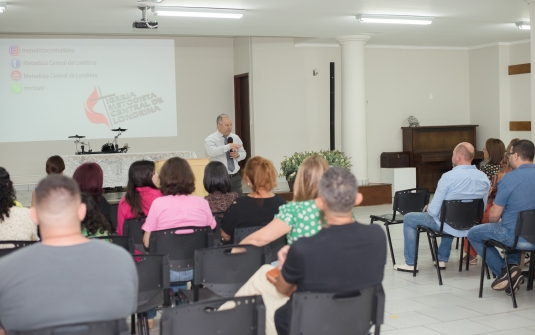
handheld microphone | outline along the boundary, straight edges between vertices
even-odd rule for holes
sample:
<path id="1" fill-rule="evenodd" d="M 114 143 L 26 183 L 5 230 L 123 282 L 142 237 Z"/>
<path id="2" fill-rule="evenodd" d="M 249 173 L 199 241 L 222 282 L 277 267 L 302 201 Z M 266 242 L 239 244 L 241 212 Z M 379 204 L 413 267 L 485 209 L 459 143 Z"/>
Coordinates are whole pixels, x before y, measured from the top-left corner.
<path id="1" fill-rule="evenodd" d="M 229 144 L 233 143 L 233 138 L 232 137 L 228 137 L 227 139 L 227 143 Z M 235 149 L 230 149 L 230 153 L 231 152 Z"/>

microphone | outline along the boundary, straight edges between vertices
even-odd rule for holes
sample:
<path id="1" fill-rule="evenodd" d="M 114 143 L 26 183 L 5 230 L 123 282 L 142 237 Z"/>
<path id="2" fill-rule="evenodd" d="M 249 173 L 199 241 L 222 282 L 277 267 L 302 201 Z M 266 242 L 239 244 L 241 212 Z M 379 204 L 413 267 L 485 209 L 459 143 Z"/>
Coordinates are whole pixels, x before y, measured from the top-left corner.
<path id="1" fill-rule="evenodd" d="M 229 144 L 233 143 L 233 138 L 232 137 L 228 137 L 227 139 L 227 143 Z M 230 153 L 231 152 L 235 149 L 230 149 Z"/>

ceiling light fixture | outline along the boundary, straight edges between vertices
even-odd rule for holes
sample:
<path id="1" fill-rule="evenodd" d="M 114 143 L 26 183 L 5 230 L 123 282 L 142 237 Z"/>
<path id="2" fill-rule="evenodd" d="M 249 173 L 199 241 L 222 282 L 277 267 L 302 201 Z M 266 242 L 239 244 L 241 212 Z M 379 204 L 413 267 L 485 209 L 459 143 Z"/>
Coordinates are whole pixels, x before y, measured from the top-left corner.
<path id="1" fill-rule="evenodd" d="M 517 22 L 516 25 L 519 29 L 524 30 L 530 30 L 530 22 Z"/>
<path id="2" fill-rule="evenodd" d="M 405 24 L 428 25 L 432 23 L 434 17 L 414 16 L 389 15 L 377 15 L 365 14 L 361 14 L 356 16 L 356 17 L 360 22 L 375 23 Z"/>
<path id="3" fill-rule="evenodd" d="M 243 17 L 245 10 L 241 9 L 231 9 L 209 8 L 178 7 L 174 7 L 154 6 L 153 11 L 156 15 L 165 16 L 195 17 L 212 18 L 224 18 L 239 19 Z"/>
<path id="4" fill-rule="evenodd" d="M 0 13 L 4 12 L 6 9 L 7 5 L 8 4 L 4 2 L 0 2 Z"/>

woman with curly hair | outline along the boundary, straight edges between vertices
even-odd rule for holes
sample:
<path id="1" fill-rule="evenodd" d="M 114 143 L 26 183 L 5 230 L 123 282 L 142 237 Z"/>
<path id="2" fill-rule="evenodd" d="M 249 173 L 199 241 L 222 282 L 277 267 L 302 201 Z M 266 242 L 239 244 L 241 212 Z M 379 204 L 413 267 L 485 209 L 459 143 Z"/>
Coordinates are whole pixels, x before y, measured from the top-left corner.
<path id="1" fill-rule="evenodd" d="M 32 222 L 29 215 L 29 209 L 15 206 L 15 192 L 9 173 L 2 167 L 0 167 L 0 240 L 25 240 L 38 241 L 39 239 L 37 233 L 37 225 Z"/>
<path id="2" fill-rule="evenodd" d="M 81 198 L 82 202 L 86 205 L 86 214 L 84 219 L 81 223 L 82 227 L 82 234 L 87 237 L 102 236 L 106 236 L 110 235 L 111 228 L 109 223 L 100 211 L 99 211 L 93 196 L 88 193 L 81 193 Z"/>

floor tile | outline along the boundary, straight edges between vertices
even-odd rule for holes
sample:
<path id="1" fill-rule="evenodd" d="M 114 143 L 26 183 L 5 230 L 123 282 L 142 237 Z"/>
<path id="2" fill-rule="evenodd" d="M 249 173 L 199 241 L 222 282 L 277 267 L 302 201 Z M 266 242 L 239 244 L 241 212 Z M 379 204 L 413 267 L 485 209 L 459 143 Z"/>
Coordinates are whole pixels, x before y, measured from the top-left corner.
<path id="1" fill-rule="evenodd" d="M 422 310 L 418 310 L 419 313 L 423 314 L 441 321 L 451 321 L 463 319 L 472 319 L 479 316 L 483 316 L 483 314 L 473 311 L 460 306 L 443 306 L 434 308 L 429 308 Z"/>
<path id="2" fill-rule="evenodd" d="M 522 328 L 526 327 L 535 326 L 535 320 L 523 317 L 509 313 L 504 313 L 500 314 L 496 314 L 479 317 L 471 318 L 471 320 L 500 330 L 508 330 L 518 328 Z"/>
<path id="3" fill-rule="evenodd" d="M 413 298 L 415 301 L 423 303 L 432 307 L 451 306 L 460 305 L 464 305 L 473 301 L 457 296 L 450 294 L 438 294 L 436 295 L 428 295 L 426 296 Z"/>
<path id="4" fill-rule="evenodd" d="M 527 328 L 519 328 L 521 329 L 516 329 L 503 331 L 495 332 L 491 333 L 491 335 L 535 335 L 535 330 Z"/>
<path id="5" fill-rule="evenodd" d="M 442 333 L 437 332 L 425 327 L 421 326 L 419 327 L 415 327 L 385 331 L 381 330 L 381 334 L 396 335 L 439 335 Z"/>
<path id="6" fill-rule="evenodd" d="M 471 302 L 466 304 L 462 304 L 462 306 L 468 309 L 473 310 L 480 313 L 488 315 L 493 314 L 512 312 L 515 311 L 511 303 L 507 303 L 499 300 L 494 299 L 490 300 L 475 302 Z"/>
<path id="7" fill-rule="evenodd" d="M 429 309 L 429 306 L 413 300 L 411 299 L 400 299 L 396 300 L 387 300 L 385 310 L 390 313 L 394 314 L 412 311 L 418 311 L 422 310 Z"/>
<path id="8" fill-rule="evenodd" d="M 411 311 L 413 312 L 406 312 L 397 314 L 388 316 L 390 317 L 385 317 L 385 324 L 389 325 L 397 329 L 414 327 L 426 325 L 440 322 L 439 320 L 426 316 L 417 312 Z"/>
<path id="9" fill-rule="evenodd" d="M 445 322 L 437 324 L 426 325 L 426 327 L 445 335 L 471 335 L 492 333 L 492 332 L 498 330 L 488 326 L 466 319 L 460 320 Z"/>
<path id="10" fill-rule="evenodd" d="M 407 298 L 421 297 L 426 295 L 411 290 L 404 287 L 400 288 L 388 289 L 385 289 L 386 300 L 406 299 Z"/>

